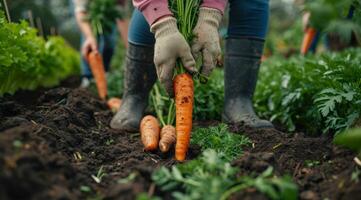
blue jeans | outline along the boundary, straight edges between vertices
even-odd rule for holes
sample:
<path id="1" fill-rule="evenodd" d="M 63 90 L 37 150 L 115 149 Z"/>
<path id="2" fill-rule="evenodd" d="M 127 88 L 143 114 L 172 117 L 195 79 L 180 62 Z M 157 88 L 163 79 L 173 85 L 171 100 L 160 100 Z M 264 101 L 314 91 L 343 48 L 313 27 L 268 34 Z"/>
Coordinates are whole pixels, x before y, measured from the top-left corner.
<path id="1" fill-rule="evenodd" d="M 104 66 L 106 71 L 108 71 L 110 66 L 111 59 L 113 55 L 115 47 L 116 42 L 115 41 L 115 34 L 111 33 L 112 34 L 108 34 L 102 35 L 97 38 L 98 46 L 98 51 L 102 54 Z M 81 58 L 81 62 L 82 76 L 84 77 L 91 78 L 93 77 L 88 63 L 83 57 Z M 84 41 L 84 37 L 82 35 L 81 39 L 81 43 L 82 45 Z"/>
<path id="2" fill-rule="evenodd" d="M 265 38 L 268 26 L 269 10 L 269 0 L 230 0 L 229 23 L 227 37 L 232 38 L 252 38 L 263 39 Z M 133 44 L 149 46 L 154 45 L 155 41 L 154 36 L 150 31 L 149 25 L 145 19 L 141 12 L 135 9 L 133 13 L 130 25 L 128 36 L 128 41 Z"/>

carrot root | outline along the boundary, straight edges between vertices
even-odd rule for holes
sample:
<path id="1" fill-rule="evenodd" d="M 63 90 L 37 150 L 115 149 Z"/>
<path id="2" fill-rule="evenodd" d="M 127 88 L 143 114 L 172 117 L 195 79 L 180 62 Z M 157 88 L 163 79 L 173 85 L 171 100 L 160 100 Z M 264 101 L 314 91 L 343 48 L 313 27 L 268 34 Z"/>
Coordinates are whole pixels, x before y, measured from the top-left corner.
<path id="1" fill-rule="evenodd" d="M 170 125 L 166 125 L 161 129 L 159 145 L 160 150 L 164 153 L 169 151 L 170 147 L 176 142 L 176 131 L 174 126 Z"/>
<path id="2" fill-rule="evenodd" d="M 87 60 L 88 58 L 89 65 L 95 80 L 98 92 L 99 97 L 103 100 L 105 100 L 107 95 L 107 84 L 105 74 L 105 69 L 104 67 L 102 58 L 100 54 L 99 53 L 91 52 L 89 52 Z"/>
<path id="3" fill-rule="evenodd" d="M 121 99 L 113 97 L 114 98 L 110 98 L 107 102 L 107 104 L 109 108 L 112 112 L 117 112 L 120 108 L 122 102 Z"/>
<path id="4" fill-rule="evenodd" d="M 194 85 L 193 81 L 192 76 L 186 73 L 184 73 L 176 76 L 174 80 L 175 101 L 176 109 L 176 139 L 175 156 L 176 160 L 180 161 L 184 161 L 189 147 L 191 130 L 192 130 L 192 113 L 193 107 L 194 89 Z"/>
<path id="5" fill-rule="evenodd" d="M 315 37 L 317 32 L 316 29 L 312 28 L 307 28 L 307 29 L 304 36 L 302 43 L 301 50 L 300 50 L 302 55 L 308 54 L 307 53 L 308 51 L 311 46 L 312 43 Z"/>
<path id="6" fill-rule="evenodd" d="M 158 147 L 159 138 L 160 134 L 160 126 L 158 121 L 154 116 L 148 115 L 141 120 L 140 126 L 141 140 L 144 146 L 144 150 L 147 151 L 153 151 L 157 149 Z"/>

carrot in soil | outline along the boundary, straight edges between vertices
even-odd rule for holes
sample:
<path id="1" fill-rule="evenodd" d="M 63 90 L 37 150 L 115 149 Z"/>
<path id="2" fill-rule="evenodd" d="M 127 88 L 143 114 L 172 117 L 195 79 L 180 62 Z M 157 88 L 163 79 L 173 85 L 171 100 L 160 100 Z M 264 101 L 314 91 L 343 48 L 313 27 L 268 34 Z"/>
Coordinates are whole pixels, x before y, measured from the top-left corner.
<path id="1" fill-rule="evenodd" d="M 95 80 L 98 92 L 99 97 L 103 100 L 105 100 L 107 95 L 107 84 L 105 74 L 105 69 L 104 67 L 102 58 L 100 54 L 95 52 L 90 52 L 88 55 L 88 60 L 90 67 L 91 70 Z"/>
<path id="2" fill-rule="evenodd" d="M 147 151 L 152 151 L 157 149 L 158 147 L 159 138 L 160 132 L 160 126 L 158 121 L 154 116 L 148 115 L 141 120 L 140 127 L 141 140 L 144 146 L 144 150 Z"/>
<path id="3" fill-rule="evenodd" d="M 120 109 L 121 103 L 121 99 L 114 97 L 110 98 L 107 102 L 107 104 L 109 108 L 112 112 L 116 112 Z"/>
<path id="4" fill-rule="evenodd" d="M 307 29 L 304 36 L 302 43 L 301 50 L 300 50 L 302 55 L 308 54 L 307 53 L 315 37 L 317 32 L 316 29 L 309 27 L 311 28 L 307 28 Z"/>
<path id="5" fill-rule="evenodd" d="M 168 152 L 170 148 L 176 141 L 176 131 L 174 126 L 170 125 L 166 125 L 161 129 L 160 138 L 161 138 L 159 142 L 159 146 L 160 150 L 164 153 Z"/>
<path id="6" fill-rule="evenodd" d="M 193 80 L 191 75 L 187 73 L 177 74 L 174 80 L 175 103 L 176 111 L 176 139 L 175 156 L 176 160 L 180 161 L 184 161 L 187 153 L 190 141 L 190 137 L 192 128 L 192 113 L 193 107 L 194 89 L 194 85 Z"/>

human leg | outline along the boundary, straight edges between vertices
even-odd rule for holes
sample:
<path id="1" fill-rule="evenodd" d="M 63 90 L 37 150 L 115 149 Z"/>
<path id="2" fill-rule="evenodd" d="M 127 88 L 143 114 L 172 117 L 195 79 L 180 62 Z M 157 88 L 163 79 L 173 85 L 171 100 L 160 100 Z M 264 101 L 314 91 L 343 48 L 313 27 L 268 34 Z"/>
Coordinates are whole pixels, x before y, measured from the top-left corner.
<path id="1" fill-rule="evenodd" d="M 264 46 L 264 40 L 267 30 L 269 10 L 268 0 L 234 0 L 230 2 L 230 21 L 228 31 L 228 35 L 226 43 L 225 64 L 225 99 L 223 116 L 223 120 L 229 123 L 242 123 L 247 126 L 254 128 L 271 128 L 274 126 L 269 122 L 258 118 L 253 109 L 252 99 L 255 89 L 262 55 Z"/>

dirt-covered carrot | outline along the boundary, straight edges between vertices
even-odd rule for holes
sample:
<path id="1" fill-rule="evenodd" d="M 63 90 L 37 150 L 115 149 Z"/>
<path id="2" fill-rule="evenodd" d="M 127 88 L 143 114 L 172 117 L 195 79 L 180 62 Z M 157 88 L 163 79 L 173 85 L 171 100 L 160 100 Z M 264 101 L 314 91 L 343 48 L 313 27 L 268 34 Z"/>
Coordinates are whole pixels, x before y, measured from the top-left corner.
<path id="1" fill-rule="evenodd" d="M 159 142 L 159 148 L 163 153 L 168 152 L 170 148 L 176 141 L 176 131 L 174 126 L 170 125 L 166 125 L 161 129 L 160 138 L 161 138 Z"/>
<path id="2" fill-rule="evenodd" d="M 302 43 L 301 50 L 300 50 L 302 55 L 308 54 L 307 53 L 308 51 L 311 46 L 312 43 L 315 37 L 317 32 L 314 28 L 310 27 L 308 29 L 307 27 Z"/>
<path id="3" fill-rule="evenodd" d="M 174 79 L 175 108 L 176 118 L 176 139 L 175 156 L 176 160 L 181 161 L 185 160 L 186 154 L 188 150 L 189 145 L 192 126 L 192 115 L 194 92 L 194 85 L 193 80 L 191 75 L 186 72 L 184 66 L 178 60 L 177 69 L 177 74 Z M 194 39 L 195 35 L 193 34 L 193 30 L 196 25 L 198 16 L 199 8 L 201 1 L 199 0 L 183 1 L 185 0 L 173 0 L 170 4 L 171 9 L 174 15 L 178 22 L 177 24 L 180 32 L 189 43 Z"/>
<path id="4" fill-rule="evenodd" d="M 101 56 L 98 52 L 90 52 L 88 55 L 88 60 L 90 67 L 91 70 L 95 80 L 98 92 L 99 97 L 103 100 L 105 100 L 107 95 L 107 84 L 105 74 L 105 69 L 103 64 L 103 60 Z"/>
<path id="5" fill-rule="evenodd" d="M 160 126 L 158 121 L 154 116 L 148 115 L 141 120 L 140 127 L 141 140 L 144 146 L 144 150 L 147 151 L 153 151 L 157 149 L 158 147 L 160 132 Z"/>
<path id="6" fill-rule="evenodd" d="M 109 108 L 112 112 L 115 112 L 119 110 L 121 105 L 121 99 L 114 97 L 110 98 L 107 102 L 107 104 Z"/>
<path id="7" fill-rule="evenodd" d="M 190 137 L 192 128 L 192 113 L 193 107 L 194 89 L 194 85 L 193 80 L 191 75 L 187 73 L 177 74 L 174 80 L 175 103 L 176 113 L 176 136 L 177 138 L 175 150 L 175 156 L 176 160 L 181 161 L 185 160 L 186 154 L 187 153 L 190 141 Z"/>

